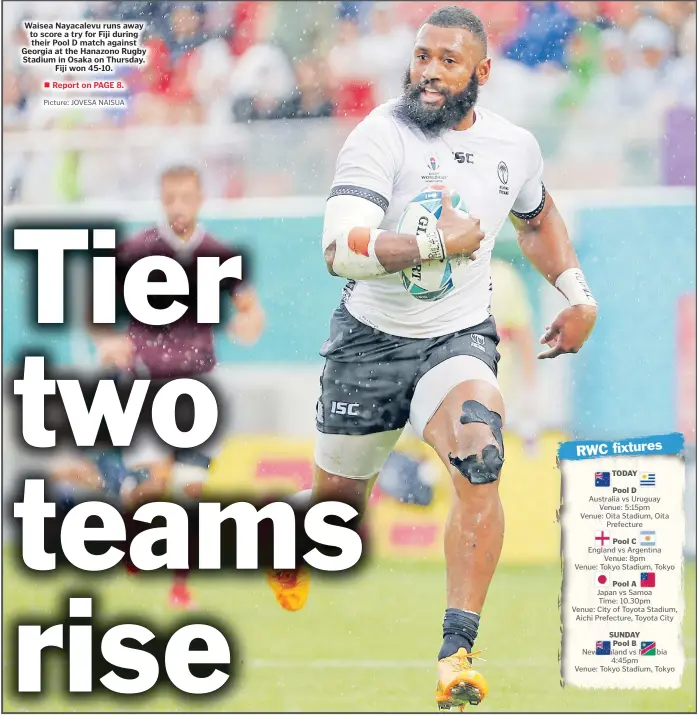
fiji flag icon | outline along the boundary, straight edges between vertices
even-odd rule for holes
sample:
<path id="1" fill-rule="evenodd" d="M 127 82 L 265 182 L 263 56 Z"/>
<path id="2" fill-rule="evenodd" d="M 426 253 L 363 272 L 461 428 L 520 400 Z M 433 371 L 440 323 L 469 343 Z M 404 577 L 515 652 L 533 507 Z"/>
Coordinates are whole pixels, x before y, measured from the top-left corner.
<path id="1" fill-rule="evenodd" d="M 610 487 L 610 472 L 595 472 L 595 487 Z"/>
<path id="2" fill-rule="evenodd" d="M 611 655 L 611 641 L 596 641 L 596 655 Z"/>

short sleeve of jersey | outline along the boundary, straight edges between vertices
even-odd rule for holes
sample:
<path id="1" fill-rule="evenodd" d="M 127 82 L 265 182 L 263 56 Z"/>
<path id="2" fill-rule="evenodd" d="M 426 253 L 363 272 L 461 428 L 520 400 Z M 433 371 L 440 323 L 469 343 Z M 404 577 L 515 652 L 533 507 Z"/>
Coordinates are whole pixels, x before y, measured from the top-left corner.
<path id="1" fill-rule="evenodd" d="M 395 125 L 387 115 L 370 115 L 353 130 L 347 139 L 338 157 L 335 174 L 330 197 L 344 195 L 357 196 L 373 202 L 386 212 L 390 203 L 400 160 L 401 145 Z"/>
<path id="2" fill-rule="evenodd" d="M 538 142 L 531 133 L 526 133 L 527 142 L 526 163 L 527 170 L 526 179 L 518 194 L 512 208 L 512 214 L 521 219 L 532 219 L 542 211 L 546 197 L 546 192 L 542 180 L 542 176 L 544 163 Z"/>

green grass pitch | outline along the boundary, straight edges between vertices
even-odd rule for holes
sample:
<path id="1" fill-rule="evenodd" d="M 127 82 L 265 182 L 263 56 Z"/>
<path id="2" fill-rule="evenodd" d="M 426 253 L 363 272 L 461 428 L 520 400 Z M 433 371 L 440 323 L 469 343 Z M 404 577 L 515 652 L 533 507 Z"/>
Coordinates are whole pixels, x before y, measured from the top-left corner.
<path id="1" fill-rule="evenodd" d="M 77 574 L 37 580 L 19 570 L 6 550 L 4 569 L 4 711 L 165 711 L 315 711 L 417 712 L 434 711 L 435 657 L 440 645 L 440 625 L 444 604 L 444 572 L 442 564 L 382 561 L 349 578 L 315 579 L 307 607 L 298 613 L 285 613 L 277 605 L 262 576 L 196 577 L 192 580 L 201 609 L 223 622 L 240 643 L 242 664 L 237 683 L 226 693 L 210 699 L 186 697 L 167 687 L 150 696 L 125 698 L 103 696 L 74 698 L 56 692 L 62 673 L 61 661 L 48 662 L 44 675 L 50 691 L 38 698 L 17 697 L 9 681 L 9 634 L 12 624 L 19 616 L 46 621 L 57 613 L 64 595 L 79 596 L 86 582 Z M 558 654 L 560 644 L 559 567 L 500 567 L 493 581 L 476 646 L 487 650 L 480 668 L 490 683 L 490 697 L 475 711 L 628 712 L 695 712 L 695 566 L 687 566 L 684 638 L 687 661 L 681 690 L 597 691 L 561 687 Z M 86 583 L 101 598 L 98 620 L 117 623 L 120 614 L 137 612 L 143 623 L 165 629 L 182 617 L 167 607 L 168 579 L 150 579 L 118 573 Z"/>

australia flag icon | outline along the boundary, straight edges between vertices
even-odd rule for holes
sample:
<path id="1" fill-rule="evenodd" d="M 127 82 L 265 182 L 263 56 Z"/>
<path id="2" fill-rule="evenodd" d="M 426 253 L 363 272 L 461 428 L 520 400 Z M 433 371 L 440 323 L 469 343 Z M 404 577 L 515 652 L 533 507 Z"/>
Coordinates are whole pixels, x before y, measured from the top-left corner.
<path id="1" fill-rule="evenodd" d="M 595 487 L 610 487 L 610 472 L 595 472 Z"/>

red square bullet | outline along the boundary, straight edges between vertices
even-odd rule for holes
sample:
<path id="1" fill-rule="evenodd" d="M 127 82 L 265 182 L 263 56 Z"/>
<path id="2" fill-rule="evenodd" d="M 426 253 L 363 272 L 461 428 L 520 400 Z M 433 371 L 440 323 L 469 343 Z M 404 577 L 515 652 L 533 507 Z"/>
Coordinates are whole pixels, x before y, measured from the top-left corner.
<path id="1" fill-rule="evenodd" d="M 50 88 L 50 82 L 46 81 L 45 83 L 44 81 L 44 88 Z"/>

